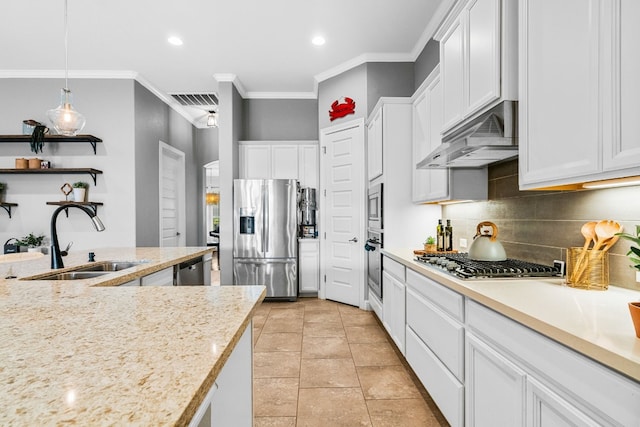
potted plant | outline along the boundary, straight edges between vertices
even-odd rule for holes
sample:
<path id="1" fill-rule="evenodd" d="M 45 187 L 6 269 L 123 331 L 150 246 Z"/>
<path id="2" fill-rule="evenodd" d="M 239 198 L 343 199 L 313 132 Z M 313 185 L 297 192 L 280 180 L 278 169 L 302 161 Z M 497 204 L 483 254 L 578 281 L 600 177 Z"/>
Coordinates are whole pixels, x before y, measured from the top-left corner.
<path id="1" fill-rule="evenodd" d="M 636 270 L 636 281 L 640 283 L 640 225 L 636 225 L 636 231 L 635 235 L 627 233 L 621 233 L 615 234 L 636 244 L 631 246 L 629 251 L 626 254 L 633 263 L 631 267 Z"/>
<path id="2" fill-rule="evenodd" d="M 29 234 L 16 242 L 20 246 L 24 246 L 28 247 L 28 251 L 31 252 L 37 251 L 41 251 L 42 243 L 45 237 L 44 235 L 37 236 L 30 232 Z"/>
<path id="3" fill-rule="evenodd" d="M 0 183 L 0 203 L 4 202 L 5 201 L 5 197 L 4 199 L 6 184 L 1 182 Z"/>
<path id="4" fill-rule="evenodd" d="M 86 200 L 86 195 L 87 189 L 89 186 L 89 184 L 85 182 L 76 182 L 72 184 L 73 189 L 74 201 L 77 202 L 85 202 Z"/>
<path id="5" fill-rule="evenodd" d="M 425 240 L 424 245 L 424 250 L 428 252 L 436 252 L 436 242 L 434 237 L 430 236 Z"/>

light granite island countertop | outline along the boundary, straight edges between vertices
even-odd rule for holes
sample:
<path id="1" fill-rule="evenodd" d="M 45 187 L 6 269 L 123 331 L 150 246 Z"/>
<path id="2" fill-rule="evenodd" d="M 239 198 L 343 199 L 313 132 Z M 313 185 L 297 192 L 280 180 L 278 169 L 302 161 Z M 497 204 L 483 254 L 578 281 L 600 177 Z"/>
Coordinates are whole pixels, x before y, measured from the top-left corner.
<path id="1" fill-rule="evenodd" d="M 127 282 L 124 275 L 147 274 L 207 252 L 207 248 L 134 248 L 109 250 L 95 249 L 96 260 L 150 260 L 142 270 L 114 273 L 112 278 L 52 282 L 48 281 L 0 280 L 0 425 L 186 425 L 196 412 L 252 318 L 254 311 L 267 293 L 262 286 L 184 286 L 132 287 L 100 286 L 100 280 Z M 17 277 L 47 272 L 38 261 L 29 266 L 12 265 Z M 87 261 L 65 256 L 65 264 L 70 267 Z M 49 257 L 43 257 L 48 265 Z"/>

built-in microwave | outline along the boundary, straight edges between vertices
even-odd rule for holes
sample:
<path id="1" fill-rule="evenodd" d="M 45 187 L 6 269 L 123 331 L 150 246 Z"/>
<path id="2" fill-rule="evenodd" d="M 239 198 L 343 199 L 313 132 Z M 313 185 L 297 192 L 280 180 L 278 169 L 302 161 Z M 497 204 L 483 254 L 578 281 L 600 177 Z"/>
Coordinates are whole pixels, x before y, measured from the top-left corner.
<path id="1" fill-rule="evenodd" d="M 383 184 L 379 184 L 370 187 L 368 191 L 368 229 L 383 230 Z"/>

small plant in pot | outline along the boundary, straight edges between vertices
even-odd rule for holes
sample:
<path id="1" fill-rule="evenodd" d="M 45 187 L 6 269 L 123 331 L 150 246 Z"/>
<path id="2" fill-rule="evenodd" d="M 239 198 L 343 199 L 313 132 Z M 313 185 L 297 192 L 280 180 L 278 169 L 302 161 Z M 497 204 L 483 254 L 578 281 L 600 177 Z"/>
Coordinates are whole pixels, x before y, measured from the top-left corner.
<path id="1" fill-rule="evenodd" d="M 436 252 L 436 242 L 434 237 L 430 236 L 425 240 L 424 245 L 424 250 L 428 252 Z"/>
<path id="2" fill-rule="evenodd" d="M 85 202 L 86 200 L 86 195 L 89 184 L 85 182 L 76 182 L 72 184 L 73 189 L 74 201 L 77 202 Z"/>
<path id="3" fill-rule="evenodd" d="M 44 235 L 37 236 L 30 232 L 28 235 L 17 241 L 17 245 L 22 246 L 26 246 L 30 252 L 35 251 L 41 251 L 40 248 L 45 237 Z"/>

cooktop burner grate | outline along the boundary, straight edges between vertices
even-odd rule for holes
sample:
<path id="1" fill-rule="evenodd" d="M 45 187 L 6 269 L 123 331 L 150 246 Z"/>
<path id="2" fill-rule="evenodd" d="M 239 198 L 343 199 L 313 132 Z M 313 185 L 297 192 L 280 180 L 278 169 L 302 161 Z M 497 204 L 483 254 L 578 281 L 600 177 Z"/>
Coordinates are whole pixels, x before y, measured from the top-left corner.
<path id="1" fill-rule="evenodd" d="M 464 253 L 455 253 L 442 256 L 438 254 L 427 254 L 415 257 L 417 261 L 444 269 L 453 274 L 464 279 L 477 278 L 507 278 L 530 277 L 548 277 L 557 276 L 561 273 L 558 268 L 515 259 L 508 259 L 504 261 L 476 261 L 468 259 L 468 254 Z"/>

